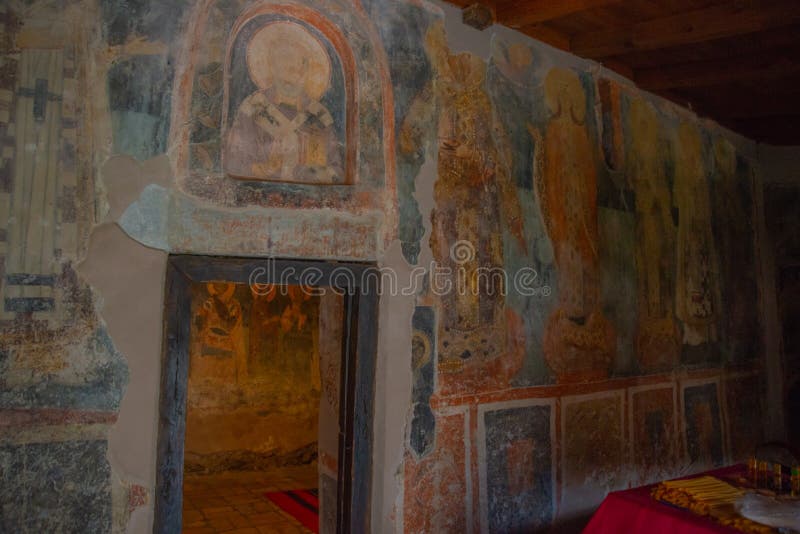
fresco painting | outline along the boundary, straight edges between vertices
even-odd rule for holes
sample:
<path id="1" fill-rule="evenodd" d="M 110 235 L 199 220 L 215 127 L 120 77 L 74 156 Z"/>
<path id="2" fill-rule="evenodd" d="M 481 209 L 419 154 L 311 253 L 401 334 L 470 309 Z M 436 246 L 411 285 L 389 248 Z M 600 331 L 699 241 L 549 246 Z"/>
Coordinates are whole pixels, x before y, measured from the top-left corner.
<path id="1" fill-rule="evenodd" d="M 108 74 L 109 105 L 114 133 L 114 152 L 120 154 L 130 154 L 142 161 L 165 152 L 169 127 L 170 101 L 170 90 L 174 74 L 170 64 L 162 57 L 142 55 L 129 58 L 122 58 L 114 63 Z"/>
<path id="2" fill-rule="evenodd" d="M 413 333 L 412 340 L 413 384 L 412 392 L 413 400 L 413 417 L 410 430 L 411 434 L 410 439 L 411 449 L 420 457 L 425 456 L 433 448 L 435 437 L 435 418 L 430 406 L 430 399 L 434 389 L 434 371 L 436 358 L 435 327 L 434 309 L 420 306 L 415 308 L 412 318 Z"/>
<path id="3" fill-rule="evenodd" d="M 553 518 L 553 458 L 551 428 L 552 409 L 550 404 L 509 407 L 488 407 L 482 413 L 485 436 L 485 470 L 482 474 L 487 504 L 482 524 L 486 532 L 534 532 L 548 527 Z"/>
<path id="4" fill-rule="evenodd" d="M 320 297 L 311 295 L 299 286 L 265 286 L 256 291 L 244 284 L 218 281 L 193 285 L 192 328 L 190 335 L 189 376 L 186 431 L 186 470 L 214 472 L 246 465 L 266 467 L 284 462 L 289 465 L 311 461 L 317 457 L 317 419 L 322 398 L 332 395 L 330 391 L 323 393 L 320 356 Z M 336 312 L 329 305 L 326 310 Z"/>
<path id="5" fill-rule="evenodd" d="M 18 532 L 20 527 L 52 532 L 77 532 L 89 529 L 94 532 L 110 532 L 112 522 L 110 470 L 106 454 L 108 446 L 104 440 L 97 439 L 89 441 L 75 440 L 49 443 L 7 444 L 0 445 L 0 458 L 5 458 L 3 483 L 0 487 L 0 496 L 3 500 L 3 513 L 0 517 L 0 529 L 5 532 Z M 35 502 L 40 513 L 33 515 L 23 514 L 30 502 Z M 64 486 L 73 484 L 72 480 L 82 481 L 72 491 L 64 491 Z"/>
<path id="6" fill-rule="evenodd" d="M 683 409 L 686 449 L 691 471 L 693 472 L 722 466 L 725 459 L 723 430 L 722 426 L 718 385 L 715 381 L 704 384 L 688 386 L 683 389 Z"/>
<path id="7" fill-rule="evenodd" d="M 601 281 L 601 299 L 604 315 L 612 322 L 616 336 L 616 349 L 611 366 L 611 375 L 616 376 L 626 376 L 637 372 L 640 368 L 636 355 L 636 331 L 637 315 L 636 310 L 639 302 L 638 279 L 636 268 L 636 257 L 630 252 L 636 250 L 636 215 L 631 211 L 606 207 L 598 207 Z"/>
<path id="8" fill-rule="evenodd" d="M 762 386 L 761 379 L 758 375 L 750 374 L 728 377 L 724 383 L 726 410 L 728 417 L 729 430 L 730 458 L 731 462 L 744 462 L 751 456 L 760 444 L 764 443 L 764 430 L 761 424 L 760 418 L 763 411 L 761 397 Z"/>
<path id="9" fill-rule="evenodd" d="M 675 183 L 674 198 L 678 213 L 676 287 L 676 315 L 682 321 L 684 349 L 682 357 L 685 363 L 696 363 L 716 358 L 714 351 L 717 338 L 716 316 L 719 312 L 718 271 L 715 245 L 711 231 L 711 209 L 709 191 L 706 147 L 700 132 L 694 124 L 682 122 L 677 129 L 675 141 Z"/>
<path id="10" fill-rule="evenodd" d="M 716 138 L 713 145 L 714 169 L 711 180 L 711 190 L 713 222 L 712 230 L 719 257 L 730 259 L 719 263 L 720 297 L 726 304 L 726 313 L 718 315 L 720 347 L 726 361 L 735 365 L 758 357 L 760 345 L 760 322 L 757 308 L 750 304 L 758 300 L 754 218 L 752 201 L 754 172 L 751 165 L 737 153 L 735 147 L 725 138 Z"/>
<path id="11" fill-rule="evenodd" d="M 674 386 L 657 386 L 630 390 L 630 401 L 631 418 L 630 423 L 633 461 L 637 467 L 637 484 L 647 484 L 662 480 L 671 474 L 678 459 L 678 442 L 676 400 L 676 390 Z"/>
<path id="12" fill-rule="evenodd" d="M 436 143 L 436 125 L 437 119 L 436 102 L 431 96 L 433 90 L 432 65 L 426 52 L 426 39 L 430 26 L 441 22 L 421 5 L 398 2 L 382 2 L 373 6 L 376 15 L 388 23 L 377 25 L 384 45 L 391 52 L 388 59 L 392 82 L 397 135 L 397 179 L 399 222 L 398 234 L 404 257 L 411 264 L 417 264 L 422 246 L 421 241 L 425 232 L 422 215 L 415 194 L 417 190 L 416 180 L 422 166 L 428 161 L 432 161 Z"/>
<path id="13" fill-rule="evenodd" d="M 497 378 L 480 370 L 485 366 L 505 366 L 516 355 L 506 354 L 507 334 L 504 305 L 505 281 L 496 275 L 503 267 L 503 227 L 522 242 L 520 208 L 507 168 L 491 134 L 496 124 L 489 97 L 485 91 L 486 67 L 484 60 L 469 53 L 448 55 L 442 27 L 436 26 L 430 30 L 428 37 L 434 64 L 441 82 L 436 95 L 440 108 L 438 128 L 438 177 L 434 186 L 435 207 L 431 215 L 432 227 L 430 246 L 437 264 L 455 274 L 449 282 L 452 291 L 442 291 L 438 341 L 438 365 L 443 381 L 460 382 L 461 374 L 474 376 L 478 381 L 483 374 L 490 380 Z M 517 360 L 509 366 L 521 366 L 521 357 Z"/>
<path id="14" fill-rule="evenodd" d="M 508 43 L 498 39 L 492 42 L 492 56 L 487 68 L 487 88 L 500 123 L 495 135 L 502 139 L 501 154 L 511 172 L 520 211 L 523 215 L 522 239 L 504 238 L 504 265 L 507 272 L 517 272 L 522 269 L 531 268 L 536 272 L 536 294 L 527 296 L 511 290 L 506 296 L 506 307 L 512 309 L 519 318 L 525 356 L 522 368 L 513 376 L 512 383 L 517 386 L 543 384 L 550 380 L 551 373 L 542 356 L 545 325 L 557 298 L 558 284 L 554 262 L 553 244 L 547 232 L 536 193 L 536 183 L 542 179 L 542 140 L 535 126 L 545 120 L 545 111 L 540 104 L 543 92 L 539 77 L 539 55 L 528 43 Z"/>
<path id="15" fill-rule="evenodd" d="M 87 143 L 92 132 L 83 127 L 83 95 L 88 85 L 81 73 L 86 61 L 74 39 L 45 31 L 36 42 L 20 42 L 25 8 L 9 4 L 0 7 L 0 422 L 0 531 L 110 531 L 112 520 L 112 482 L 108 456 L 107 434 L 117 417 L 129 377 L 129 369 L 101 317 L 94 290 L 78 272 L 78 265 L 86 251 L 89 230 L 95 222 L 95 186 Z"/>
<path id="16" fill-rule="evenodd" d="M 442 320 L 447 333 L 446 339 L 469 335 L 483 327 L 485 331 L 476 334 L 487 337 L 487 351 L 494 353 L 503 347 L 502 329 L 493 328 L 503 304 L 499 299 L 500 288 L 493 286 L 478 288 L 477 296 L 471 290 L 473 285 L 478 283 L 476 272 L 478 266 L 497 267 L 502 266 L 502 253 L 498 197 L 494 193 L 488 198 L 477 195 L 477 191 L 493 189 L 498 180 L 491 162 L 498 159 L 496 153 L 485 156 L 481 149 L 493 149 L 493 143 L 487 136 L 492 120 L 488 98 L 484 92 L 485 66 L 481 59 L 467 54 L 448 57 L 447 64 L 438 66 L 447 69 L 451 83 L 443 93 L 442 111 L 444 115 L 439 125 L 439 179 L 436 184 L 435 194 L 439 206 L 434 215 L 433 249 L 438 260 L 456 270 L 460 266 L 465 272 L 464 281 L 456 280 L 461 286 L 447 297 Z M 467 248 L 464 257 L 451 258 L 451 248 L 459 241 L 469 242 L 474 249 Z M 459 348 L 454 343 L 441 352 L 445 360 Z"/>
<path id="17" fill-rule="evenodd" d="M 637 313 L 638 321 L 636 332 L 636 353 L 640 369 L 648 371 L 669 370 L 680 360 L 680 331 L 675 316 L 675 278 L 674 274 L 676 238 L 676 231 L 672 211 L 673 202 L 669 184 L 661 126 L 655 110 L 651 104 L 642 99 L 635 99 L 630 104 L 628 115 L 630 145 L 628 153 L 628 174 L 636 196 L 636 262 L 639 300 Z"/>
<path id="18" fill-rule="evenodd" d="M 538 192 L 543 214 L 554 246 L 559 283 L 559 304 L 549 319 L 544 341 L 545 357 L 560 381 L 573 381 L 595 376 L 607 376 L 615 351 L 615 335 L 613 326 L 604 315 L 599 298 L 597 183 L 593 146 L 586 126 L 587 108 L 586 95 L 577 74 L 567 69 L 555 68 L 549 71 L 545 79 L 545 103 L 551 116 L 544 131 L 543 152 L 544 169 Z"/>
<path id="19" fill-rule="evenodd" d="M 127 218 L 139 213 L 144 226 L 163 213 L 163 234 L 150 241 L 124 224 L 129 239 L 169 253 L 355 260 L 404 269 L 431 259 L 455 272 L 455 291 L 437 295 L 430 272 L 416 295 L 382 301 L 408 311 L 395 326 L 407 342 L 381 348 L 380 357 L 402 362 L 408 372 L 405 420 L 396 421 L 403 442 L 384 488 L 398 499 L 381 509 L 405 532 L 509 532 L 551 528 L 584 512 L 608 490 L 723 464 L 729 435 L 731 460 L 741 458 L 762 438 L 759 246 L 754 234 L 760 167 L 743 141 L 576 60 L 567 61 L 539 43 L 494 32 L 483 43 L 486 54 L 463 51 L 441 5 L 402 1 L 257 3 L 241 0 L 138 5 L 113 0 L 100 3 L 101 28 L 87 16 L 85 32 L 97 31 L 103 48 L 57 34 L 29 37 L 54 17 L 39 1 L 23 15 L 0 6 L 0 276 L 0 414 L 12 423 L 0 430 L 0 472 L 22 472 L 2 485 L 11 503 L 38 493 L 47 510 L 60 501 L 73 510 L 59 525 L 13 509 L 0 528 L 107 531 L 122 516 L 111 495 L 129 480 L 146 480 L 150 473 L 104 461 L 116 457 L 131 420 L 120 416 L 117 444 L 108 439 L 140 355 L 120 353 L 100 314 L 115 295 L 101 294 L 76 272 L 93 231 L 118 217 L 108 209 L 111 182 L 102 170 L 107 155 L 132 159 L 146 184 L 159 157 L 166 162 L 162 185 L 127 200 Z M 341 313 L 341 302 L 323 301 L 295 289 L 254 294 L 248 287 L 216 281 L 193 288 L 188 432 L 224 435 L 266 428 L 286 430 L 260 449 L 233 449 L 228 442 L 186 455 L 189 468 L 214 470 L 254 456 L 267 464 L 279 456 L 305 462 L 319 454 L 326 471 L 322 491 L 331 502 L 336 461 L 334 442 L 313 434 L 316 419 L 298 417 L 303 408 L 337 414 L 340 346 L 330 340 L 341 332 L 319 310 Z M 54 465 L 60 464 L 90 508 L 40 486 L 40 478 Z M 524 296 L 492 272 L 533 268 L 541 292 Z M 19 412 L 32 421 L 56 418 L 29 443 L 17 444 Z M 790 229 L 777 228 L 779 256 L 797 241 Z M 235 432 L 216 432 L 233 414 L 243 415 Z M 215 411 L 212 421 L 196 417 L 198 406 Z M 735 375 L 723 377 L 722 363 L 735 366 Z"/>
<path id="20" fill-rule="evenodd" d="M 195 33 L 186 36 L 195 52 L 178 82 L 190 89 L 173 103 L 173 120 L 185 126 L 171 130 L 180 177 L 176 188 L 194 199 L 203 199 L 219 207 L 220 199 L 227 207 L 290 208 L 311 226 L 318 224 L 325 211 L 386 219 L 382 241 L 398 236 L 398 210 L 394 158 L 394 123 L 389 66 L 374 27 L 356 10 L 304 4 L 257 4 L 239 0 L 211 2 L 199 18 Z M 410 205 L 403 199 L 404 224 L 408 223 Z M 414 237 L 409 237 L 410 225 L 399 232 L 413 244 Z M 297 233 L 304 233 L 302 224 L 292 228 Z"/>
<path id="21" fill-rule="evenodd" d="M 578 513 L 599 504 L 606 492 L 627 486 L 628 473 L 623 471 L 625 444 L 623 416 L 623 392 L 618 390 L 566 398 L 562 399 L 562 431 L 563 439 L 562 482 L 563 488 L 561 493 L 562 505 L 572 513 Z"/>
<path id="22" fill-rule="evenodd" d="M 324 103 L 328 100 L 346 113 L 341 67 L 318 37 L 296 21 L 269 21 L 251 32 L 245 27 L 234 47 L 234 61 L 244 61 L 249 79 L 257 88 L 238 104 L 230 130 L 227 135 L 225 152 L 226 172 L 237 177 L 307 183 L 331 183 L 344 181 L 343 124 L 337 130 L 332 113 Z M 231 85 L 237 88 L 248 85 L 235 77 L 242 69 L 233 64 L 231 71 L 234 75 Z M 231 108 L 237 103 L 231 97 Z"/>
<path id="23" fill-rule="evenodd" d="M 472 504 L 468 501 L 469 491 L 467 470 L 469 465 L 465 447 L 465 424 L 467 416 L 463 413 L 437 414 L 437 436 L 434 449 L 425 459 L 417 460 L 407 453 L 404 469 L 404 478 L 407 490 L 404 495 L 404 532 L 411 534 L 421 534 L 429 532 L 467 532 L 468 514 Z"/>

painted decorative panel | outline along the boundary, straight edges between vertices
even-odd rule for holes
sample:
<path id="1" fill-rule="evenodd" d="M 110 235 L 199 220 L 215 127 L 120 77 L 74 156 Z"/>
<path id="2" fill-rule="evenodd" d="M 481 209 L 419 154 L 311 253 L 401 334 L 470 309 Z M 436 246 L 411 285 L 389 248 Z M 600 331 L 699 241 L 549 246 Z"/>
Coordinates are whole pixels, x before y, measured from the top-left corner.
<path id="1" fill-rule="evenodd" d="M 413 332 L 412 336 L 413 388 L 413 418 L 411 422 L 410 446 L 413 451 L 421 457 L 429 453 L 434 444 L 436 424 L 434 415 L 430 406 L 430 398 L 434 389 L 434 373 L 436 357 L 435 328 L 435 317 L 432 307 L 416 307 L 412 319 Z"/>
<path id="2" fill-rule="evenodd" d="M 690 463 L 689 472 L 697 472 L 711 468 L 722 466 L 725 460 L 724 439 L 719 394 L 718 381 L 692 384 L 682 386 L 683 424 L 686 452 Z"/>
<path id="3" fill-rule="evenodd" d="M 481 491 L 481 525 L 484 532 L 508 533 L 535 532 L 548 526 L 554 517 L 554 424 L 551 401 L 513 401 L 481 406 L 479 410 L 479 433 L 482 437 L 480 461 Z"/>
<path id="4" fill-rule="evenodd" d="M 405 485 L 404 500 L 404 532 L 411 534 L 421 534 L 430 532 L 453 533 L 471 532 L 471 494 L 468 446 L 470 442 L 468 427 L 469 420 L 466 412 L 437 413 L 437 438 L 432 452 L 422 460 L 415 460 L 410 454 L 406 456 L 404 474 Z"/>
<path id="5" fill-rule="evenodd" d="M 669 385 L 645 386 L 631 389 L 629 395 L 630 422 L 629 423 L 633 463 L 636 468 L 636 480 L 638 484 L 653 483 L 671 477 L 678 460 L 679 440 L 676 387 L 670 383 Z"/>
<path id="6" fill-rule="evenodd" d="M 322 390 L 319 342 L 320 296 L 313 296 L 299 286 L 259 286 L 256 291 L 246 285 L 220 281 L 192 285 L 192 327 L 190 335 L 188 389 L 186 415 L 186 443 L 184 469 L 188 471 L 216 472 L 231 469 L 266 469 L 276 465 L 306 464 L 318 457 L 318 416 Z"/>
<path id="7" fill-rule="evenodd" d="M 4 532 L 36 531 L 45 532 L 111 532 L 111 473 L 106 456 L 107 448 L 105 440 L 92 441 L 71 441 L 10 445 L 0 444 L 0 503 L 0 530 Z"/>
<path id="8" fill-rule="evenodd" d="M 730 448 L 730 461 L 735 462 L 744 462 L 753 455 L 759 445 L 764 442 L 764 431 L 762 423 L 762 395 L 761 376 L 754 374 L 735 376 L 724 379 L 724 386 Z"/>
<path id="9" fill-rule="evenodd" d="M 250 20 L 240 29 L 233 44 L 227 81 L 228 103 L 223 112 L 227 117 L 223 163 L 227 173 L 239 178 L 308 183 L 346 183 L 346 113 L 354 114 L 356 110 L 348 109 L 344 74 L 338 53 L 329 40 L 315 28 L 300 20 L 274 15 L 261 15 Z"/>
<path id="10" fill-rule="evenodd" d="M 608 391 L 563 398 L 561 408 L 561 433 L 563 437 L 561 513 L 568 517 L 572 514 L 588 512 L 600 503 L 607 492 L 626 487 L 629 474 L 623 470 L 625 450 L 624 415 L 623 409 L 624 391 Z"/>

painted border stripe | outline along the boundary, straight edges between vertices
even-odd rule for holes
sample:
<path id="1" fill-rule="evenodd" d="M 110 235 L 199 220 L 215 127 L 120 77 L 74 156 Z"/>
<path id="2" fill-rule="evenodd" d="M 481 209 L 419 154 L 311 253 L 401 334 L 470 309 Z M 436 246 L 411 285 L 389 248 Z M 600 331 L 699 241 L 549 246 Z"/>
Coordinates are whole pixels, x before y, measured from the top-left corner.
<path id="1" fill-rule="evenodd" d="M 53 298 L 35 297 L 21 297 L 17 298 L 5 298 L 4 308 L 6 312 L 16 312 L 18 313 L 44 311 L 51 311 L 55 309 L 55 302 Z"/>
<path id="2" fill-rule="evenodd" d="M 20 273 L 6 274 L 6 284 L 11 285 L 40 286 L 48 286 L 53 287 L 55 284 L 55 276 L 53 275 L 32 274 Z"/>

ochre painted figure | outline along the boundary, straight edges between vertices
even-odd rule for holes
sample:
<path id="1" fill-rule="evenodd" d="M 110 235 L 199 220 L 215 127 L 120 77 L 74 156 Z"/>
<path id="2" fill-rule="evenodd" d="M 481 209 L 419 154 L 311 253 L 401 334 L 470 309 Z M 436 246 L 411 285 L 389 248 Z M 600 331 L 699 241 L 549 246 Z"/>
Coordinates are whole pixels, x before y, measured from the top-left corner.
<path id="1" fill-rule="evenodd" d="M 315 36 L 298 24 L 291 22 L 273 22 L 259 29 L 247 44 L 246 54 L 248 75 L 259 89 L 243 100 L 239 107 L 232 127 L 228 134 L 225 156 L 225 170 L 234 177 L 306 183 L 331 183 L 343 177 L 343 168 L 332 115 L 320 100 L 330 86 L 331 62 L 325 49 Z"/>
<path id="2" fill-rule="evenodd" d="M 501 287 L 477 287 L 476 268 L 502 267 L 502 248 L 496 186 L 496 156 L 490 135 L 491 113 L 488 98 L 482 87 L 485 75 L 485 66 L 481 58 L 465 54 L 450 57 L 448 63 L 452 79 L 448 81 L 442 104 L 444 117 L 439 124 L 439 179 L 435 185 L 436 198 L 448 207 L 439 208 L 434 216 L 437 234 L 447 238 L 442 242 L 436 240 L 436 256 L 446 261 L 450 255 L 452 246 L 458 241 L 467 241 L 473 248 L 472 257 L 454 260 L 464 271 L 464 285 L 447 298 L 450 302 L 444 312 L 446 324 L 460 330 L 470 331 L 494 321 L 497 304 L 503 301 L 500 297 Z M 454 278 L 455 285 L 462 281 Z"/>
<path id="3" fill-rule="evenodd" d="M 436 206 L 433 215 L 433 230 L 431 245 L 437 262 L 452 269 L 453 290 L 443 295 L 442 324 L 445 328 L 440 337 L 444 344 L 442 362 L 460 369 L 470 363 L 491 360 L 506 351 L 506 329 L 503 324 L 503 279 L 493 276 L 503 268 L 503 240 L 500 218 L 518 213 L 517 201 L 508 182 L 507 169 L 500 163 L 492 134 L 493 118 L 488 97 L 484 90 L 485 64 L 480 58 L 469 54 L 449 55 L 439 97 L 442 110 L 438 128 L 438 177 L 434 191 Z M 463 245 L 464 256 L 459 256 L 459 248 Z"/>
<path id="4" fill-rule="evenodd" d="M 569 70 L 554 67 L 545 78 L 545 101 L 551 116 L 544 135 L 542 179 L 538 181 L 538 192 L 544 217 L 554 248 L 558 274 L 559 302 L 546 327 L 544 343 L 545 359 L 560 381 L 607 375 L 615 350 L 615 337 L 612 325 L 604 316 L 599 304 L 600 282 L 598 263 L 598 239 L 596 189 L 597 180 L 593 146 L 586 127 L 586 98 L 578 76 Z"/>
<path id="5" fill-rule="evenodd" d="M 236 284 L 227 282 L 210 282 L 204 285 L 208 296 L 203 300 L 194 313 L 194 326 L 192 340 L 193 345 L 190 371 L 192 376 L 223 376 L 234 381 L 244 378 L 247 372 L 246 357 L 246 344 L 243 325 L 243 310 L 236 293 Z"/>
<path id="6" fill-rule="evenodd" d="M 631 101 L 629 113 L 629 122 L 631 143 L 628 161 L 629 180 L 636 194 L 636 259 L 638 290 L 638 317 L 636 337 L 636 352 L 641 370 L 665 370 L 677 363 L 680 352 L 680 332 L 674 316 L 674 305 L 675 225 L 671 214 L 672 200 L 667 178 L 663 151 L 660 143 L 658 118 L 652 105 L 641 99 Z"/>
<path id="7" fill-rule="evenodd" d="M 677 240 L 677 266 L 676 316 L 683 322 L 683 343 L 690 345 L 697 345 L 716 340 L 716 327 L 715 322 L 717 285 L 715 253 L 712 235 L 710 202 L 701 137 L 697 127 L 689 123 L 682 123 L 678 130 L 676 154 L 675 194 L 679 220 Z"/>

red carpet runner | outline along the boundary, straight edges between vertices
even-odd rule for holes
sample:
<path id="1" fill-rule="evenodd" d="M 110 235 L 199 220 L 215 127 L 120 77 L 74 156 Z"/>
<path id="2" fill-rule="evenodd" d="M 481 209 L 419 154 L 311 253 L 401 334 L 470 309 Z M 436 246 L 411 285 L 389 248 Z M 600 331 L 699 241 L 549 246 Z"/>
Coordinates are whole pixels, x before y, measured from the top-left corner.
<path id="1" fill-rule="evenodd" d="M 266 493 L 265 496 L 283 510 L 295 518 L 305 527 L 316 534 L 319 532 L 319 507 L 318 494 L 316 489 L 310 489 L 306 490 L 295 490 L 280 492 L 274 492 Z"/>

